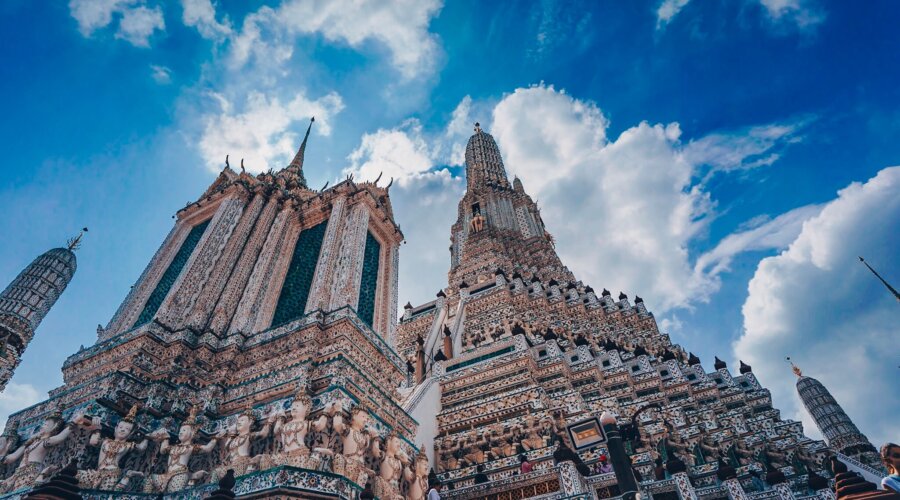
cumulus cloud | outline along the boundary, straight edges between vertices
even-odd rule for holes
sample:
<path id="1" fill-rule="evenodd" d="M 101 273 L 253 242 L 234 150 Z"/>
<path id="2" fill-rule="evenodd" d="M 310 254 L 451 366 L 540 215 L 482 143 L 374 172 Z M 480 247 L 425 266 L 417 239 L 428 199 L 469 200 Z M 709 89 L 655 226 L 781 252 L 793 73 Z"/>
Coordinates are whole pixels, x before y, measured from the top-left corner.
<path id="1" fill-rule="evenodd" d="M 331 119 L 344 108 L 342 97 L 333 92 L 312 101 L 301 92 L 285 103 L 276 96 L 271 96 L 258 92 L 251 92 L 238 110 L 232 101 L 220 94 L 210 94 L 218 103 L 219 111 L 205 115 L 203 133 L 198 145 L 207 168 L 219 172 L 226 154 L 238 153 L 244 157 L 247 170 L 256 173 L 285 166 L 299 146 L 299 136 L 293 130 L 305 127 L 309 118 L 315 116 L 317 125 L 312 130 L 325 137 L 331 133 Z"/>
<path id="2" fill-rule="evenodd" d="M 725 172 L 758 167 L 760 158 L 769 158 L 796 139 L 800 124 L 772 124 L 712 134 L 683 145 L 679 123 L 657 124 L 641 123 L 624 131 L 615 140 L 607 137 L 608 120 L 595 103 L 578 99 L 548 85 L 538 85 L 509 94 L 494 107 L 492 132 L 500 145 L 509 174 L 520 177 L 526 189 L 539 201 L 546 224 L 557 240 L 561 257 L 583 281 L 599 286 L 646 295 L 658 314 L 706 300 L 721 286 L 717 275 L 726 270 L 734 255 L 744 251 L 782 248 L 798 234 L 802 220 L 814 214 L 815 207 L 803 207 L 750 230 L 724 239 L 714 250 L 698 257 L 689 250 L 703 236 L 716 214 L 715 203 L 704 182 L 698 179 L 702 172 L 712 170 Z"/>
<path id="3" fill-rule="evenodd" d="M 788 25 L 800 29 L 801 31 L 811 29 L 825 20 L 826 15 L 823 9 L 818 5 L 816 0 L 748 0 L 751 2 L 759 4 L 765 12 L 768 19 L 773 25 Z M 663 0 L 656 11 L 657 21 L 657 29 L 662 29 L 692 0 Z"/>
<path id="4" fill-rule="evenodd" d="M 220 40 L 232 33 L 231 23 L 227 18 L 222 22 L 217 21 L 215 7 L 211 0 L 182 0 L 183 13 L 182 20 L 185 25 L 191 27 L 195 27 L 204 38 L 215 40 Z"/>
<path id="5" fill-rule="evenodd" d="M 29 384 L 22 384 L 10 382 L 0 394 L 0 422 L 5 422 L 10 414 L 21 410 L 35 404 L 44 399 L 44 395 L 33 386 Z"/>
<path id="6" fill-rule="evenodd" d="M 772 391 L 777 405 L 794 418 L 804 420 L 807 432 L 815 429 L 797 397 L 784 357 L 790 355 L 806 373 L 824 383 L 859 427 L 876 445 L 900 435 L 900 425 L 892 416 L 900 413 L 900 399 L 895 397 L 898 365 L 896 352 L 897 326 L 897 302 L 870 272 L 856 260 L 862 254 L 886 277 L 900 277 L 896 250 L 900 244 L 900 167 L 885 168 L 865 183 L 854 183 L 845 188 L 815 216 L 803 223 L 802 230 L 784 252 L 761 260 L 749 285 L 749 295 L 743 306 L 744 332 L 734 346 L 735 356 L 751 364 L 756 374 Z"/>
<path id="7" fill-rule="evenodd" d="M 703 235 L 715 214 L 715 203 L 697 174 L 709 168 L 719 168 L 727 172 L 747 167 L 753 157 L 767 155 L 795 140 L 795 125 L 774 124 L 707 136 L 683 145 L 679 125 L 639 123 L 613 140 L 607 137 L 608 120 L 595 103 L 577 99 L 549 85 L 537 85 L 505 95 L 493 108 L 489 130 L 499 143 L 509 175 L 519 176 L 527 190 L 541 205 L 543 218 L 556 238 L 562 259 L 587 283 L 646 295 L 659 314 L 706 300 L 720 286 L 718 275 L 727 270 L 733 256 L 745 251 L 783 248 L 799 233 L 801 222 L 815 213 L 816 207 L 805 207 L 756 224 L 722 240 L 712 251 L 698 257 L 688 250 Z M 416 120 L 365 135 L 350 158 L 356 176 L 371 179 L 383 171 L 407 184 L 434 170 L 448 141 L 459 145 L 452 156 L 460 156 L 470 129 L 472 108 L 480 106 L 467 97 L 459 103 L 443 133 L 428 136 Z M 407 233 L 410 239 L 445 240 L 448 225 L 420 227 Z M 420 278 L 413 276 L 407 281 L 401 277 L 404 287 Z M 455 207 L 440 207 L 455 216 Z M 423 215 L 429 207 L 420 207 L 416 214 Z"/>
<path id="8" fill-rule="evenodd" d="M 265 6 L 245 18 L 240 34 L 235 38 L 232 48 L 233 62 L 240 67 L 251 57 L 284 60 L 290 57 L 295 36 L 319 34 L 331 42 L 341 42 L 358 49 L 367 42 L 374 41 L 387 48 L 394 65 L 404 77 L 409 78 L 428 72 L 433 66 L 435 58 L 439 51 L 435 36 L 428 31 L 430 21 L 440 10 L 443 3 L 439 0 L 408 0 L 393 2 L 342 0 L 315 0 L 311 1 L 287 0 L 275 9 Z"/>
<path id="9" fill-rule="evenodd" d="M 345 170 L 345 174 L 353 173 L 356 179 L 373 180 L 383 173 L 385 180 L 392 178 L 402 184 L 407 184 L 409 180 L 433 168 L 432 154 L 429 145 L 423 137 L 421 124 L 416 119 L 410 119 L 395 129 L 380 129 L 373 133 L 364 135 L 358 148 L 351 153 L 348 158 L 351 162 L 351 166 Z"/>
<path id="10" fill-rule="evenodd" d="M 149 39 L 156 30 L 165 31 L 165 26 L 162 9 L 158 6 L 146 7 L 141 0 L 70 0 L 69 7 L 71 15 L 76 19 L 81 33 L 85 36 L 90 36 L 96 31 L 112 24 L 115 17 L 118 17 L 118 28 L 115 37 L 125 40 L 139 47 L 149 47 Z"/>
<path id="11" fill-rule="evenodd" d="M 115 36 L 125 40 L 138 47 L 150 47 L 149 39 L 153 32 L 157 30 L 163 31 L 165 27 L 162 10 L 158 5 L 152 8 L 142 6 L 122 10 L 122 16 L 119 22 L 119 28 Z"/>

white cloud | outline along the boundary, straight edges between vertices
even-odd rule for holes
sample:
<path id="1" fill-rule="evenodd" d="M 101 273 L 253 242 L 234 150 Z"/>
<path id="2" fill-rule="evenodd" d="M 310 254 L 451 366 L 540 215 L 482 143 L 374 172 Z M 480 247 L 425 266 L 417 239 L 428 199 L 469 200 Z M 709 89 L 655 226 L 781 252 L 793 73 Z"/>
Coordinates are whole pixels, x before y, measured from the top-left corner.
<path id="1" fill-rule="evenodd" d="M 661 28 L 671 21 L 672 18 L 676 15 L 688 4 L 690 0 L 664 0 L 659 6 L 657 10 L 657 29 Z"/>
<path id="2" fill-rule="evenodd" d="M 89 36 L 98 29 L 108 26 L 112 21 L 114 12 L 119 12 L 135 3 L 135 0 L 70 0 L 69 5 L 70 13 L 77 21 L 82 35 Z"/>
<path id="3" fill-rule="evenodd" d="M 140 47 L 149 47 L 149 39 L 155 30 L 165 31 L 165 25 L 162 10 L 158 5 L 152 8 L 142 6 L 121 10 L 122 17 L 119 23 L 119 28 L 116 34 L 116 38 L 124 39 L 134 45 Z"/>
<path id="4" fill-rule="evenodd" d="M 747 163 L 748 156 L 763 155 L 793 140 L 793 125 L 769 125 L 706 137 L 685 146 L 680 141 L 681 130 L 677 123 L 651 125 L 644 122 L 623 132 L 614 142 L 606 137 L 608 121 L 594 102 L 580 100 L 544 84 L 518 89 L 503 98 L 493 109 L 493 123 L 488 129 L 499 143 L 509 175 L 520 176 L 526 190 L 540 203 L 545 222 L 558 241 L 558 252 L 579 278 L 589 283 L 648 296 L 658 314 L 705 300 L 720 286 L 718 275 L 726 269 L 734 255 L 743 251 L 782 248 L 798 234 L 801 221 L 814 213 L 806 206 L 723 240 L 720 246 L 698 259 L 691 255 L 688 248 L 704 234 L 709 222 L 715 215 L 714 204 L 703 183 L 696 180 L 699 171 L 712 165 L 729 171 Z M 407 184 L 432 169 L 448 141 L 465 145 L 472 107 L 481 106 L 467 97 L 460 102 L 444 132 L 429 138 L 414 119 L 399 127 L 365 135 L 350 159 L 357 177 L 373 179 L 381 170 Z M 428 229 L 426 234 L 408 231 L 409 240 L 423 238 L 432 241 L 446 238 L 448 226 Z M 429 207 L 420 207 L 416 214 L 423 215 Z M 440 207 L 455 214 L 455 207 Z"/>
<path id="5" fill-rule="evenodd" d="M 35 404 L 44 399 L 45 395 L 40 392 L 33 386 L 29 384 L 22 384 L 10 382 L 0 394 L 0 422 L 5 422 L 10 414 L 11 414 Z"/>
<path id="6" fill-rule="evenodd" d="M 520 88 L 500 101 L 493 111 L 493 123 L 491 131 L 503 151 L 505 163 L 512 166 L 512 172 L 527 181 L 530 189 L 540 193 L 546 185 L 571 174 L 573 169 L 589 160 L 606 145 L 606 129 L 609 122 L 593 102 L 574 99 L 563 91 L 557 91 L 551 86 L 540 85 L 525 89 Z"/>
<path id="7" fill-rule="evenodd" d="M 771 19 L 776 22 L 787 22 L 796 26 L 801 29 L 811 28 L 825 20 L 825 12 L 812 0 L 759 0 L 760 3 L 766 10 Z"/>
<path id="8" fill-rule="evenodd" d="M 777 405 L 786 410 L 786 415 L 804 419 L 808 431 L 815 428 L 798 400 L 784 357 L 790 355 L 806 373 L 824 383 L 855 422 L 877 445 L 900 434 L 900 426 L 892 416 L 900 413 L 900 399 L 895 398 L 897 374 L 897 302 L 879 281 L 857 261 L 857 255 L 864 255 L 886 277 L 900 277 L 896 250 L 900 245 L 900 167 L 885 168 L 866 183 L 854 183 L 845 188 L 814 217 L 805 222 L 799 235 L 782 254 L 761 260 L 749 285 L 749 295 L 743 307 L 745 334 L 734 344 L 735 356 L 751 364 L 756 374 L 772 391 Z"/>
<path id="9" fill-rule="evenodd" d="M 115 16 L 119 16 L 119 26 L 115 36 L 140 47 L 149 47 L 149 39 L 156 30 L 164 31 L 165 27 L 162 10 L 159 6 L 148 8 L 139 0 L 70 0 L 69 5 L 70 13 L 78 23 L 80 32 L 86 37 L 91 36 L 96 30 L 107 27 L 112 23 Z"/>
<path id="10" fill-rule="evenodd" d="M 752 3 L 757 3 L 764 9 L 769 21 L 776 25 L 786 24 L 797 28 L 801 31 L 811 29 L 825 20 L 826 15 L 823 9 L 819 7 L 816 0 L 746 0 Z M 657 10 L 657 30 L 666 26 L 691 0 L 663 0 Z"/>
<path id="11" fill-rule="evenodd" d="M 211 0 L 182 0 L 183 13 L 182 20 L 185 25 L 191 27 L 195 27 L 202 36 L 208 39 L 219 40 L 232 33 L 230 22 L 227 18 L 221 23 L 216 20 L 216 14 L 215 7 Z"/>
<path id="12" fill-rule="evenodd" d="M 167 67 L 158 65 L 150 65 L 151 71 L 151 76 L 155 82 L 161 85 L 165 85 L 171 83 L 171 69 Z"/>
<path id="13" fill-rule="evenodd" d="M 722 239 L 714 249 L 700 256 L 695 265 L 695 272 L 715 276 L 728 269 L 733 257 L 745 251 L 779 249 L 786 248 L 799 234 L 805 221 L 818 214 L 821 209 L 821 205 L 807 205 L 791 210 L 772 219 L 756 225 L 748 229 L 731 234 Z"/>
<path id="14" fill-rule="evenodd" d="M 361 145 L 348 156 L 352 166 L 345 170 L 345 174 L 353 173 L 356 179 L 373 180 L 382 173 L 385 181 L 393 177 L 399 184 L 405 184 L 412 178 L 427 171 L 433 167 L 432 154 L 426 141 L 423 137 L 421 124 L 416 119 L 410 119 L 399 127 L 392 129 L 380 129 L 374 133 L 362 136 Z"/>
<path id="15" fill-rule="evenodd" d="M 793 123 L 779 123 L 753 127 L 735 132 L 711 134 L 685 145 L 684 152 L 686 159 L 694 165 L 708 166 L 710 170 L 709 174 L 719 171 L 725 172 L 750 169 L 773 164 L 780 156 L 780 148 L 803 139 L 797 134 L 811 119 L 807 118 Z"/>
<path id="16" fill-rule="evenodd" d="M 409 78 L 426 73 L 432 69 L 439 50 L 435 36 L 428 31 L 429 22 L 441 10 L 441 0 L 407 0 L 396 2 L 384 2 L 373 0 L 315 0 L 309 1 L 287 0 L 276 9 L 265 7 L 245 18 L 241 32 L 233 41 L 233 60 L 239 67 L 255 54 L 257 58 L 284 60 L 291 56 L 294 36 L 319 34 L 331 42 L 342 42 L 358 49 L 369 41 L 375 41 L 387 48 L 393 63 L 405 78 Z"/>
<path id="17" fill-rule="evenodd" d="M 342 98 L 336 93 L 332 92 L 315 100 L 310 100 L 302 93 L 296 94 L 290 101 L 283 103 L 278 97 L 268 96 L 259 92 L 251 92 L 239 111 L 234 111 L 234 103 L 219 93 L 210 95 L 219 103 L 220 111 L 205 116 L 203 133 L 199 143 L 199 148 L 207 168 L 213 171 L 221 170 L 225 154 L 231 154 L 233 159 L 243 157 L 248 171 L 256 173 L 273 168 L 280 168 L 287 164 L 299 145 L 298 134 L 290 131 L 298 122 L 305 128 L 308 119 L 315 115 L 316 123 L 313 129 L 318 135 L 328 136 L 331 132 L 331 119 L 344 108 Z"/>

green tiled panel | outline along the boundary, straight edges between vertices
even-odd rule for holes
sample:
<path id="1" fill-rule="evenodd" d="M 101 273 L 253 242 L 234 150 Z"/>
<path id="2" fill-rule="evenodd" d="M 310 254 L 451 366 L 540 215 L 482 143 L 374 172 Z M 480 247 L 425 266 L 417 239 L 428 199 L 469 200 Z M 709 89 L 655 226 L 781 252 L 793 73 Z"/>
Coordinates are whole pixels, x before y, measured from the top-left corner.
<path id="1" fill-rule="evenodd" d="M 210 221 L 208 220 L 193 227 L 185 240 L 148 299 L 139 317 L 133 326 L 138 326 L 151 321 L 182 271 L 193 251 L 202 237 Z"/>
<path id="2" fill-rule="evenodd" d="M 327 221 L 304 231 L 299 235 L 277 304 L 272 324 L 273 327 L 281 325 L 304 315 L 306 304 L 314 275 L 316 266 L 327 226 Z"/>
<path id="3" fill-rule="evenodd" d="M 359 299 L 357 307 L 357 314 L 365 323 L 371 326 L 373 321 L 379 267 L 380 245 L 378 241 L 373 237 L 371 233 L 367 233 L 366 243 L 364 253 L 363 267 L 359 293 Z"/>

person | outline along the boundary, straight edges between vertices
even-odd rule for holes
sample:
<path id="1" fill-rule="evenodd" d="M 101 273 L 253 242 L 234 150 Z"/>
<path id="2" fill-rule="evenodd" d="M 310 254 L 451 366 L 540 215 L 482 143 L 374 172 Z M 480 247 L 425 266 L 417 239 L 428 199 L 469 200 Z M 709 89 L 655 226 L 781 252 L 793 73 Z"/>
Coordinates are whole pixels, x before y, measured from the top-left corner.
<path id="1" fill-rule="evenodd" d="M 599 469 L 599 473 L 603 474 L 604 473 L 608 473 L 613 471 L 613 467 L 609 463 L 606 455 L 601 455 L 599 458 L 600 464 Z"/>
<path id="2" fill-rule="evenodd" d="M 888 471 L 889 475 L 883 478 L 881 484 L 886 490 L 890 490 L 896 493 L 900 493 L 900 445 L 889 442 L 882 446 L 880 452 L 882 461 Z"/>
<path id="3" fill-rule="evenodd" d="M 484 467 L 480 463 L 476 468 L 476 473 L 474 477 L 474 484 L 481 484 L 486 483 L 489 481 L 487 476 L 484 472 Z"/>
<path id="4" fill-rule="evenodd" d="M 533 465 L 527 458 L 526 454 L 519 454 L 520 464 L 520 473 L 525 474 L 530 473 L 533 469 Z"/>
<path id="5" fill-rule="evenodd" d="M 430 480 L 429 489 L 427 496 L 427 500 L 440 500 L 441 497 L 438 491 L 439 482 L 434 479 Z"/>

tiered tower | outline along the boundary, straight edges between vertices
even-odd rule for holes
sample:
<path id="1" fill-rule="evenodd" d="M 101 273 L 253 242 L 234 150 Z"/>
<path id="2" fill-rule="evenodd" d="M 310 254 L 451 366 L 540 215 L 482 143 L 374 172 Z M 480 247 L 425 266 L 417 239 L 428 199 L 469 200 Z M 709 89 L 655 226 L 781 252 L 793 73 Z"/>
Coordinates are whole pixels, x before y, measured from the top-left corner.
<path id="1" fill-rule="evenodd" d="M 628 440 L 626 447 L 635 471 L 643 478 L 643 494 L 663 498 L 741 498 L 755 489 L 750 472 L 759 471 L 787 499 L 791 490 L 807 491 L 806 472 L 823 469 L 823 459 L 829 452 L 825 443 L 804 437 L 801 423 L 782 419 L 749 366 L 743 363 L 735 374 L 717 357 L 713 371 L 706 371 L 699 360 L 662 333 L 641 298 L 619 293 L 617 301 L 607 289 L 599 293 L 575 278 L 558 257 L 539 210 L 517 178 L 510 186 L 497 143 L 477 125 L 466 147 L 467 192 L 460 202 L 457 222 L 452 226 L 449 283 L 433 301 L 417 306 L 407 304 L 398 330 L 397 349 L 407 360 L 416 385 L 405 391 L 404 408 L 422 423 L 428 414 L 437 412 L 437 423 L 420 426 L 417 441 L 432 445 L 439 479 L 453 486 L 447 498 L 525 498 L 547 494 L 554 498 L 604 498 L 617 494 L 614 474 L 594 474 L 590 468 L 610 452 L 604 444 L 575 451 L 566 427 L 607 411 L 616 416 Z M 518 473 L 522 454 L 535 466 L 531 474 Z M 478 467 L 483 469 L 489 483 L 474 484 Z"/>
<path id="2" fill-rule="evenodd" d="M 832 449 L 874 467 L 881 467 L 879 453 L 865 435 L 861 433 L 854 423 L 823 384 L 816 379 L 803 374 L 799 367 L 792 364 L 792 369 L 797 378 L 796 387 L 799 395 L 807 411 Z"/>
<path id="3" fill-rule="evenodd" d="M 77 268 L 77 263 L 74 251 L 79 245 L 84 231 L 70 241 L 66 248 L 54 248 L 39 256 L 16 277 L 0 295 L 0 391 L 4 390 L 19 363 L 23 352 L 32 339 L 37 328 L 70 282 Z"/>
<path id="4" fill-rule="evenodd" d="M 64 386 L 50 392 L 50 399 L 11 416 L 8 429 L 19 429 L 15 437 L 45 446 L 20 450 L 0 487 L 11 492 L 35 483 L 42 468 L 63 466 L 73 457 L 81 456 L 79 479 L 86 498 L 110 497 L 95 491 L 162 493 L 175 498 L 201 498 L 229 468 L 236 470 L 239 491 L 257 496 L 355 498 L 369 482 L 382 498 L 421 498 L 428 462 L 413 441 L 418 425 L 400 406 L 397 388 L 406 377 L 405 365 L 389 343 L 397 322 L 397 251 L 403 236 L 394 221 L 387 187 L 348 178 L 321 192 L 309 189 L 302 174 L 309 129 L 293 161 L 284 169 L 255 176 L 226 167 L 201 197 L 177 212 L 177 222 L 107 326 L 98 332 L 98 343 L 69 357 L 63 367 Z M 55 435 L 62 420 L 72 423 Z M 12 452 L 6 433 L 1 443 Z M 398 483 L 401 474 L 415 479 Z M 98 429 L 102 434 L 87 440 Z"/>

